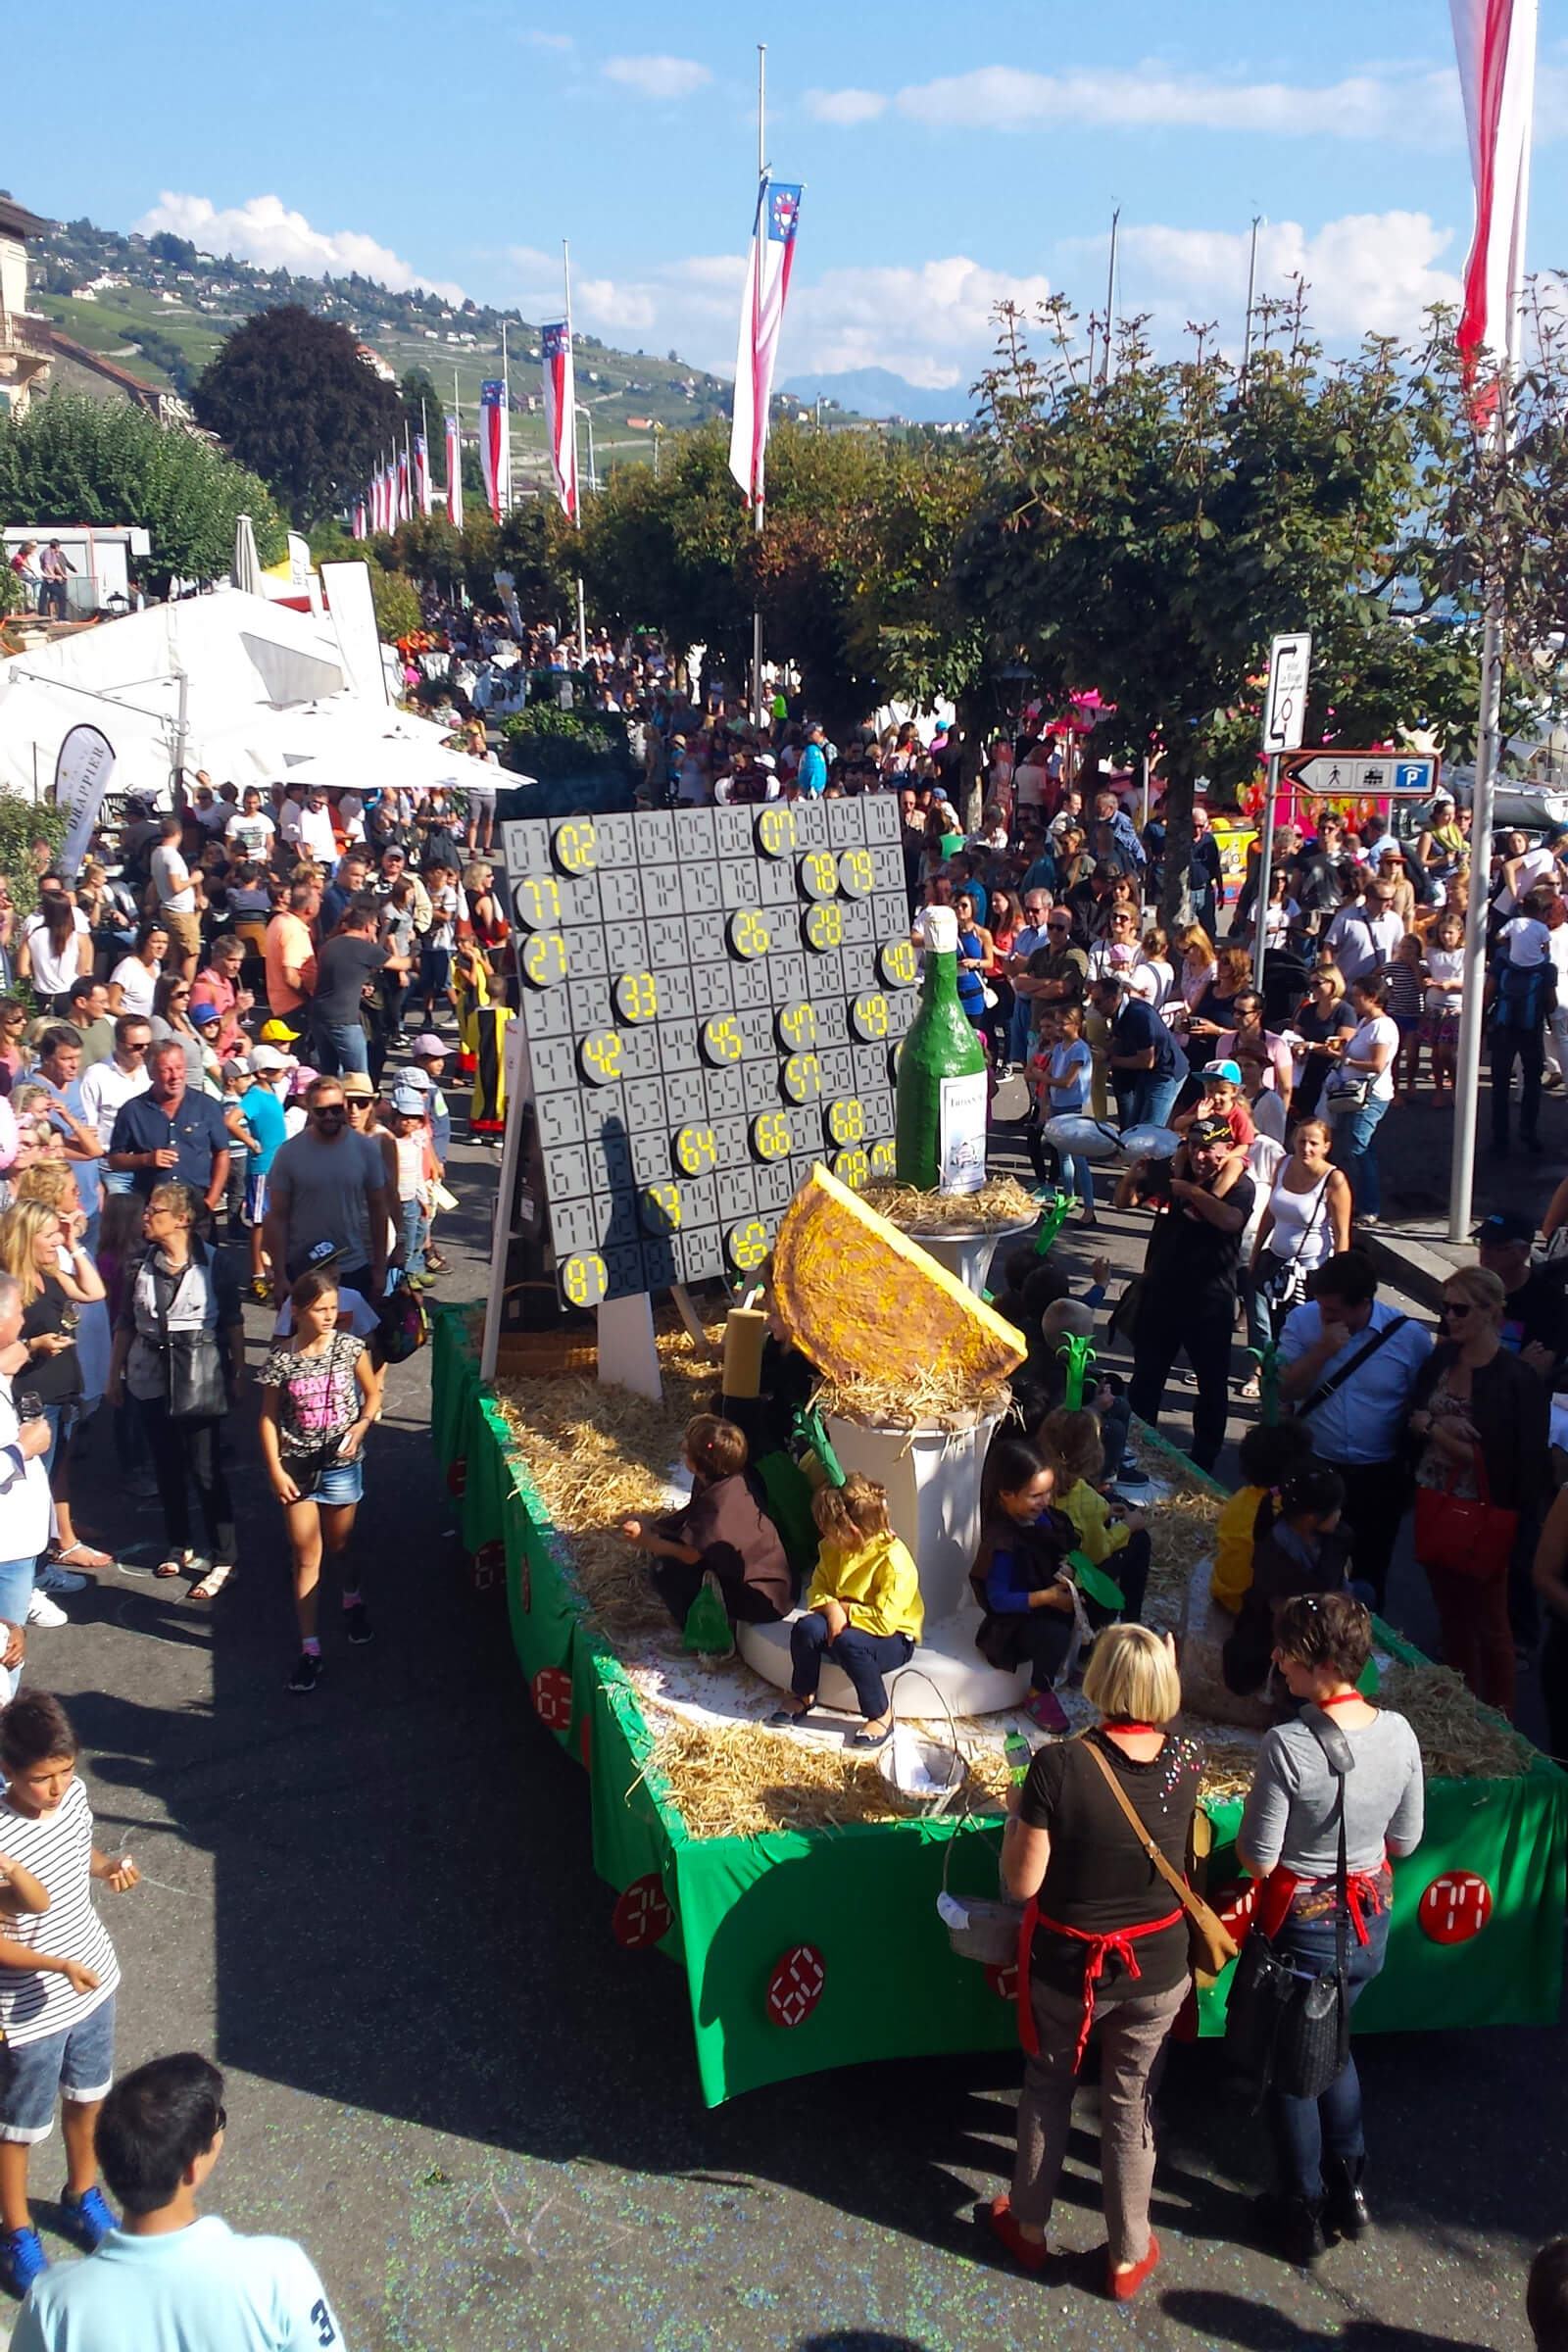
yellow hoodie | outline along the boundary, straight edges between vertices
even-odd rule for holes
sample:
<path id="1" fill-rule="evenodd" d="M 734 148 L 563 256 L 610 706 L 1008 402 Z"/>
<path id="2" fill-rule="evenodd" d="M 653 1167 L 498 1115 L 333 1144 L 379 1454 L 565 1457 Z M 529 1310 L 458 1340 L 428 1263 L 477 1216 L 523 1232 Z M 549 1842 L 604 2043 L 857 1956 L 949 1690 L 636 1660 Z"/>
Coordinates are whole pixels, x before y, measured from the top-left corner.
<path id="1" fill-rule="evenodd" d="M 918 1643 L 923 1625 L 923 1607 L 915 1563 L 902 1541 L 891 1535 L 872 1538 L 851 1550 L 823 1539 L 806 1605 L 810 1610 L 829 1598 L 839 1600 L 855 1628 L 877 1636 L 906 1635 Z"/>
<path id="2" fill-rule="evenodd" d="M 1240 1611 L 1243 1599 L 1252 1581 L 1253 1526 L 1266 1490 L 1255 1486 L 1245 1486 L 1234 1493 L 1222 1508 L 1215 1525 L 1215 1555 L 1210 1577 L 1210 1592 L 1213 1600 L 1233 1615 Z"/>
<path id="3" fill-rule="evenodd" d="M 1070 1519 L 1079 1536 L 1079 1548 L 1094 1567 L 1102 1567 L 1109 1556 L 1128 1543 L 1129 1531 L 1124 1522 L 1110 1519 L 1107 1499 L 1081 1478 L 1070 1488 L 1056 1496 L 1057 1507 Z"/>

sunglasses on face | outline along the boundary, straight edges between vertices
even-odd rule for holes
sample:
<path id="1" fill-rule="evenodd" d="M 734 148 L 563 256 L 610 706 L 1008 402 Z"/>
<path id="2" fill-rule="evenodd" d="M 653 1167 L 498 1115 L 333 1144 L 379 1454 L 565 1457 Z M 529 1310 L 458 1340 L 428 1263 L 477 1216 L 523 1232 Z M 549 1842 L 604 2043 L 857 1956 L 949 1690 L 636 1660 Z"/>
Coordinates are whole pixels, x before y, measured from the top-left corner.
<path id="1" fill-rule="evenodd" d="M 1471 1315 L 1474 1310 L 1472 1302 L 1466 1301 L 1455 1301 L 1445 1299 L 1441 1313 L 1445 1319 L 1455 1318 L 1465 1318 Z"/>

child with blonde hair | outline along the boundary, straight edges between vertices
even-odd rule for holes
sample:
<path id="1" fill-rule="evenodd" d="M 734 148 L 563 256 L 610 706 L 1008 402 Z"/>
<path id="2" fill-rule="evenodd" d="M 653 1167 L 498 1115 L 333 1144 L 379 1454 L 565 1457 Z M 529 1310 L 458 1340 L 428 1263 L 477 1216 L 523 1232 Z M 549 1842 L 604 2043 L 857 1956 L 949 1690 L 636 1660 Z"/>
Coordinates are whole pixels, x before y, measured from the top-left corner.
<path id="1" fill-rule="evenodd" d="M 1062 1405 L 1046 1416 L 1036 1432 L 1036 1444 L 1055 1475 L 1054 1504 L 1072 1523 L 1078 1538 L 1077 1548 L 1093 1568 L 1103 1571 L 1122 1591 L 1121 1617 L 1130 1622 L 1140 1618 L 1151 1559 L 1151 1538 L 1146 1519 L 1137 1512 L 1126 1512 L 1098 1490 L 1105 1462 L 1098 1414 L 1086 1407 L 1072 1409 Z"/>
<path id="2" fill-rule="evenodd" d="M 856 1750 L 879 1750 L 892 1736 L 894 1712 L 884 1679 L 885 1671 L 907 1663 L 924 1625 L 916 1563 L 890 1525 L 885 1488 L 856 1472 L 840 1485 L 821 1488 L 813 1498 L 812 1513 L 820 1540 L 817 1565 L 803 1612 L 791 1628 L 792 1698 L 768 1719 L 774 1725 L 795 1725 L 814 1710 L 823 1660 L 836 1664 L 853 1685 L 863 1723 L 846 1743 Z"/>

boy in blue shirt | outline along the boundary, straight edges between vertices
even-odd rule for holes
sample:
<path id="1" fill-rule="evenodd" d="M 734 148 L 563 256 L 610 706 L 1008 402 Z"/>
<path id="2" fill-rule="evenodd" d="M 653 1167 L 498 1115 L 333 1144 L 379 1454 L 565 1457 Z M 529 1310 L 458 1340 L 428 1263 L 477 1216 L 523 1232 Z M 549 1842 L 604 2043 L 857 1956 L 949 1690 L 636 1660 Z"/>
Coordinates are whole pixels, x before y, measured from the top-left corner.
<path id="1" fill-rule="evenodd" d="M 237 1102 L 247 1134 L 247 1160 L 244 1216 L 250 1231 L 250 1296 L 261 1303 L 270 1302 L 272 1292 L 266 1271 L 263 1232 L 268 1202 L 268 1179 L 276 1151 L 286 1138 L 285 1111 L 273 1088 L 277 1074 L 288 1066 L 285 1055 L 266 1044 L 257 1046 L 242 1066 Z"/>

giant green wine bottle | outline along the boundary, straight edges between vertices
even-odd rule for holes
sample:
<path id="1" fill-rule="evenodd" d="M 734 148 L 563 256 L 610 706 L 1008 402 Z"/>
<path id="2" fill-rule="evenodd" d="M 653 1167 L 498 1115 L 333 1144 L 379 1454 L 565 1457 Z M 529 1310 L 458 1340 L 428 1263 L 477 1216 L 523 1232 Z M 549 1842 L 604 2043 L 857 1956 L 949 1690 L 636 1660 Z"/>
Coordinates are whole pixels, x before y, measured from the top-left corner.
<path id="1" fill-rule="evenodd" d="M 931 906 L 922 916 L 925 961 L 921 1006 L 903 1044 L 897 1079 L 896 1172 L 899 1183 L 948 1194 L 977 1190 L 985 1181 L 987 1093 L 985 1053 L 979 1038 L 960 1006 L 957 989 L 957 919 L 952 908 Z"/>

